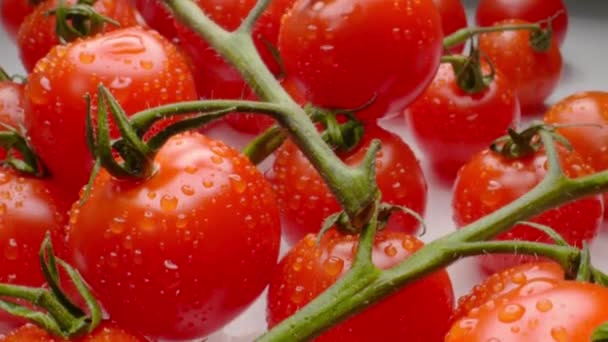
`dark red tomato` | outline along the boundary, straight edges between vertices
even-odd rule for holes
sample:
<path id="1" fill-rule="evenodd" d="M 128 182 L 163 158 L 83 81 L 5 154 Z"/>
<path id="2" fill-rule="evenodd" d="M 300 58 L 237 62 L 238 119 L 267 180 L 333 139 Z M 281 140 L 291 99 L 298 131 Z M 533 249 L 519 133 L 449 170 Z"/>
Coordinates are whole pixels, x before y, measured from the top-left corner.
<path id="1" fill-rule="evenodd" d="M 176 22 L 177 33 L 185 52 L 189 54 L 193 62 L 199 95 L 204 98 L 227 98 L 231 99 L 244 97 L 249 91 L 248 87 L 237 70 L 230 65 L 197 34 L 181 23 Z M 277 74 L 281 71 L 267 44 L 277 46 L 280 23 L 283 15 L 291 6 L 295 0 L 274 0 L 258 20 L 253 31 L 255 45 L 263 60 L 273 73 Z M 226 30 L 235 30 L 257 2 L 253 0 L 195 0 L 199 7 L 213 20 Z"/>
<path id="2" fill-rule="evenodd" d="M 457 226 L 461 227 L 497 210 L 521 197 L 539 183 L 546 174 L 547 160 L 545 152 L 541 150 L 532 155 L 518 159 L 509 159 L 495 152 L 484 150 L 473 157 L 459 172 L 455 182 L 452 204 L 454 210 L 453 218 Z M 603 215 L 603 207 L 600 195 L 581 199 L 545 212 L 530 220 L 553 228 L 571 244 L 581 248 L 583 241 L 590 241 L 597 235 Z M 558 148 L 561 164 L 568 177 L 575 178 L 594 173 L 593 169 L 574 151 L 570 152 L 563 148 Z M 530 256 L 516 255 L 489 255 L 479 257 L 483 268 L 491 273 L 497 272 L 521 263 L 538 259 Z M 500 235 L 498 239 L 509 240 L 513 239 L 546 242 L 552 242 L 546 234 L 527 226 L 519 225 L 509 231 Z"/>
<path id="3" fill-rule="evenodd" d="M 313 104 L 326 108 L 355 109 L 376 99 L 367 109 L 358 114 L 362 120 L 372 120 L 392 112 L 400 112 L 421 93 L 431 81 L 437 69 L 442 51 L 441 17 L 432 0 L 347 0 L 325 1 L 298 0 L 283 20 L 279 40 L 279 49 L 288 74 L 302 82 Z"/>
<path id="4" fill-rule="evenodd" d="M 61 0 L 46 0 L 35 8 L 33 12 L 26 17 L 19 29 L 17 44 L 21 60 L 26 70 L 31 73 L 37 62 L 45 56 L 55 46 L 60 44 L 55 28 L 56 23 L 55 16 L 49 16 L 47 12 L 57 7 Z M 104 0 L 102 1 L 96 1 L 93 7 L 101 14 L 109 17 L 117 21 L 123 27 L 129 27 L 137 24 L 135 12 L 127 0 Z M 109 32 L 120 28 L 110 24 L 104 24 L 102 32 Z M 76 0 L 66 0 L 65 4 L 73 4 L 77 2 Z"/>
<path id="5" fill-rule="evenodd" d="M 461 0 L 433 0 L 441 16 L 441 19 L 444 36 L 447 36 L 462 28 L 466 28 L 468 25 L 466 12 Z M 461 53 L 466 45 L 462 44 L 450 49 L 450 53 L 456 54 Z"/>
<path id="6" fill-rule="evenodd" d="M 65 250 L 63 241 L 65 236 L 64 226 L 67 222 L 67 212 L 69 205 L 51 182 L 46 180 L 21 176 L 11 169 L 7 168 L 0 168 L 0 265 L 0 283 L 5 283 L 32 286 L 41 286 L 45 282 L 40 267 L 38 253 L 47 231 L 51 232 L 56 252 L 61 256 L 65 254 Z M 0 311 L 0 332 L 7 332 L 19 325 L 24 324 L 22 320 Z"/>
<path id="7" fill-rule="evenodd" d="M 32 324 L 27 324 L 5 336 L 0 336 L 0 342 L 22 342 L 26 341 L 39 342 L 67 342 L 67 341 L 82 342 L 144 342 L 148 340 L 141 336 L 129 333 L 112 323 L 102 323 L 96 330 L 82 337 L 74 339 L 66 339 L 53 336 L 44 330 Z"/>
<path id="8" fill-rule="evenodd" d="M 135 182 L 114 179 L 103 170 L 96 179 L 89 198 L 82 207 L 75 206 L 71 214 L 68 243 L 74 251 L 75 265 L 98 295 L 110 315 L 120 326 L 153 338 L 188 340 L 202 338 L 220 328 L 246 309 L 267 285 L 275 268 L 279 250 L 280 234 L 280 218 L 272 189 L 254 165 L 243 155 L 222 143 L 196 133 L 172 137 L 154 159 L 159 170 L 148 179 Z"/>
<path id="9" fill-rule="evenodd" d="M 445 342 L 485 342 L 490 341 L 513 342 L 546 341 L 589 342 L 592 334 L 597 328 L 608 320 L 608 289 L 599 285 L 581 282 L 543 279 L 537 279 L 493 301 L 491 305 L 484 305 L 473 312 L 467 317 L 455 323 L 446 337 Z"/>
<path id="10" fill-rule="evenodd" d="M 565 276 L 565 272 L 560 265 L 551 261 L 549 262 L 538 262 L 522 264 L 505 270 L 499 273 L 495 273 L 473 288 L 470 293 L 458 299 L 458 306 L 454 312 L 453 317 L 454 322 L 470 314 L 486 303 L 493 303 L 494 300 L 519 288 L 537 279 L 548 279 L 563 280 Z"/>
<path id="11" fill-rule="evenodd" d="M 537 113 L 543 105 L 545 100 L 553 93 L 560 80 L 562 68 L 562 58 L 557 44 L 550 44 L 549 50 L 545 52 L 536 52 L 530 44 L 530 32 L 526 30 L 489 33 L 479 35 L 479 47 L 492 61 L 497 69 L 501 70 L 510 80 L 518 96 L 523 113 Z M 496 23 L 500 25 L 509 24 L 523 24 L 528 22 L 518 20 L 507 20 Z"/>
<path id="12" fill-rule="evenodd" d="M 465 92 L 458 86 L 452 65 L 447 63 L 441 65 L 439 70 L 432 83 L 425 91 L 405 112 L 409 127 L 418 144 L 432 164 L 435 171 L 444 178 L 452 180 L 460 167 L 466 163 L 473 155 L 487 147 L 497 138 L 504 135 L 509 127 L 516 127 L 519 122 L 520 114 L 519 103 L 509 82 L 503 74 L 497 70 L 494 80 L 486 90 L 476 94 L 469 94 Z M 484 72 L 489 73 L 489 68 L 483 66 Z"/>
<path id="13" fill-rule="evenodd" d="M 283 236 L 289 243 L 294 244 L 309 233 L 315 233 L 319 231 L 325 218 L 340 210 L 340 206 L 318 173 L 293 142 L 287 141 L 278 151 L 272 169 L 267 175 L 277 195 L 283 219 Z M 393 204 L 405 206 L 424 216 L 426 207 L 427 185 L 418 160 L 408 145 L 397 136 L 372 123 L 365 127 L 364 138 L 356 149 L 348 153 L 339 153 L 340 158 L 348 165 L 356 165 L 362 161 L 372 140 L 379 139 L 382 143 L 382 148 L 376 158 L 376 177 L 383 201 Z M 389 220 L 387 229 L 415 233 L 420 224 L 416 219 L 406 213 L 395 213 Z"/>
<path id="14" fill-rule="evenodd" d="M 569 127 L 559 128 L 558 132 L 568 139 L 575 149 L 585 160 L 589 164 L 593 166 L 596 171 L 602 171 L 608 169 L 608 133 L 606 129 L 608 126 L 608 92 L 594 91 L 590 92 L 582 92 L 574 94 L 562 100 L 550 108 L 546 113 L 544 118 L 545 122 L 552 124 L 581 125 L 577 127 Z M 608 195 L 604 195 L 604 205 L 608 207 Z M 608 210 L 605 210 L 605 214 L 608 214 Z"/>
<path id="15" fill-rule="evenodd" d="M 16 40 L 19 27 L 24 20 L 26 16 L 30 14 L 34 9 L 35 5 L 33 5 L 34 1 L 28 0 L 2 0 L 0 3 L 0 20 L 7 34 L 12 40 Z"/>
<path id="16" fill-rule="evenodd" d="M 85 143 L 85 120 L 86 109 L 85 94 L 91 94 L 95 104 L 98 84 L 102 83 L 107 86 L 128 115 L 157 105 L 197 99 L 194 83 L 186 61 L 173 45 L 155 31 L 133 27 L 115 31 L 55 48 L 48 56 L 41 60 L 29 78 L 26 88 L 26 127 L 37 152 L 53 175 L 75 196 L 83 185 L 87 183 L 93 162 Z"/>
<path id="17" fill-rule="evenodd" d="M 130 0 L 133 7 L 136 8 L 147 24 L 152 28 L 156 30 L 168 39 L 173 40 L 177 38 L 177 34 L 175 28 L 173 16 L 169 9 L 164 5 L 162 0 Z"/>
<path id="18" fill-rule="evenodd" d="M 0 81 L 0 123 L 7 125 L 19 130 L 24 123 L 24 86 L 15 82 L 7 81 Z M 8 152 L 0 148 L 0 160 L 4 160 Z M 5 131 L 4 127 L 0 126 L 0 131 Z"/>
<path id="19" fill-rule="evenodd" d="M 314 341 L 441 341 L 449 327 L 449 319 L 453 309 L 454 296 L 451 282 L 446 270 L 440 270 L 405 287 L 390 297 L 375 304 L 358 315 L 334 327 Z M 267 321 L 270 328 L 276 325 L 312 300 L 330 286 L 350 269 L 358 241 L 358 236 L 344 235 L 332 229 L 322 239 L 320 244 L 316 245 L 316 236 L 310 234 L 298 243 L 281 261 L 269 287 L 267 314 Z M 382 231 L 377 234 L 372 256 L 373 264 L 382 269 L 388 269 L 394 266 L 422 247 L 423 243 L 415 237 L 399 232 Z"/>
<path id="20" fill-rule="evenodd" d="M 563 0 L 481 0 L 478 5 L 476 12 L 476 21 L 479 26 L 490 26 L 499 21 L 507 19 L 520 19 L 532 22 L 538 22 L 549 18 L 563 11 L 552 23 L 555 40 L 561 45 L 564 41 L 566 36 L 568 25 L 568 12 Z"/>

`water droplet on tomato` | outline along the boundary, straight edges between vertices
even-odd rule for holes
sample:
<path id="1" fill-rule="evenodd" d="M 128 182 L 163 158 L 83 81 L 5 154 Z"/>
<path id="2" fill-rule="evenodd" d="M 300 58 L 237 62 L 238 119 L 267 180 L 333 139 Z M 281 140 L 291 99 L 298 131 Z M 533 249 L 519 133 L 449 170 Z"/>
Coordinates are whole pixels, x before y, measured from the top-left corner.
<path id="1" fill-rule="evenodd" d="M 2 185 L 8 183 L 12 177 L 9 174 L 5 173 L 0 173 L 0 185 Z"/>
<path id="2" fill-rule="evenodd" d="M 147 197 L 152 200 L 156 198 L 157 194 L 154 192 L 148 192 Z"/>
<path id="3" fill-rule="evenodd" d="M 506 323 L 512 323 L 517 321 L 521 319 L 525 312 L 525 308 L 519 304 L 508 304 L 499 312 L 498 317 L 501 322 Z"/>
<path id="4" fill-rule="evenodd" d="M 187 173 L 190 174 L 194 174 L 199 169 L 195 166 L 190 165 L 188 166 L 183 170 Z"/>
<path id="5" fill-rule="evenodd" d="M 188 185 L 183 185 L 181 188 L 182 193 L 187 196 L 191 196 L 195 194 L 195 189 Z"/>
<path id="6" fill-rule="evenodd" d="M 391 244 L 390 244 L 384 248 L 384 252 L 387 256 L 392 257 L 394 257 L 398 252 L 397 248 Z"/>
<path id="7" fill-rule="evenodd" d="M 49 91 L 52 89 L 50 81 L 47 77 L 44 76 L 40 78 L 40 85 L 44 90 Z"/>
<path id="8" fill-rule="evenodd" d="M 145 52 L 146 50 L 144 43 L 142 38 L 138 36 L 129 34 L 122 34 L 124 35 L 113 36 L 106 39 L 101 43 L 103 46 L 108 48 L 108 52 L 121 55 L 124 54 L 139 54 Z"/>
<path id="9" fill-rule="evenodd" d="M 81 63 L 86 64 L 90 64 L 94 62 L 96 57 L 95 55 L 87 52 L 81 52 L 79 55 L 79 59 Z"/>
<path id="10" fill-rule="evenodd" d="M 4 203 L 0 203 L 0 215 L 4 215 L 6 212 L 6 204 Z"/>
<path id="11" fill-rule="evenodd" d="M 109 259 L 109 265 L 113 268 L 119 267 L 118 266 L 119 261 L 118 254 L 115 252 L 111 252 L 110 251 L 108 261 Z"/>
<path id="12" fill-rule="evenodd" d="M 19 256 L 19 247 L 17 242 L 15 239 L 11 238 L 8 242 L 7 246 L 5 247 L 4 254 L 5 258 L 12 261 L 16 260 Z"/>
<path id="13" fill-rule="evenodd" d="M 167 211 L 172 211 L 176 209 L 178 205 L 179 201 L 176 197 L 172 195 L 166 194 L 167 195 L 163 195 L 160 201 L 160 205 L 162 210 Z"/>
<path id="14" fill-rule="evenodd" d="M 176 227 L 180 229 L 184 228 L 186 227 L 188 222 L 187 221 L 186 216 L 183 214 L 179 214 L 176 221 Z"/>
<path id="15" fill-rule="evenodd" d="M 117 235 L 121 234 L 124 232 L 125 228 L 125 222 L 126 222 L 125 218 L 121 217 L 115 217 L 109 224 L 109 228 L 111 232 Z"/>
<path id="16" fill-rule="evenodd" d="M 291 301 L 296 304 L 299 304 L 303 302 L 304 298 L 304 287 L 300 285 L 299 285 L 295 287 L 294 291 L 291 296 Z"/>
<path id="17" fill-rule="evenodd" d="M 133 263 L 136 265 L 141 265 L 143 262 L 143 254 L 141 250 L 137 249 L 133 251 Z"/>
<path id="18" fill-rule="evenodd" d="M 167 258 L 164 262 L 164 265 L 166 269 L 173 270 L 177 270 L 179 267 L 172 261 L 168 259 Z"/>
<path id="19" fill-rule="evenodd" d="M 536 303 L 536 307 L 538 311 L 542 312 L 546 312 L 550 311 L 553 307 L 553 304 L 551 300 L 547 299 L 541 299 Z"/>
<path id="20" fill-rule="evenodd" d="M 213 163 L 218 165 L 223 163 L 223 158 L 217 155 L 212 155 L 211 158 L 210 158 Z"/>
<path id="21" fill-rule="evenodd" d="M 566 329 L 565 328 L 561 326 L 556 326 L 558 327 L 553 327 L 550 332 L 553 339 L 557 342 L 564 342 L 569 341 L 568 333 Z"/>
<path id="22" fill-rule="evenodd" d="M 303 267 L 303 260 L 301 257 L 297 257 L 293 264 L 292 265 L 292 269 L 297 272 L 299 272 Z"/>
<path id="23" fill-rule="evenodd" d="M 154 66 L 154 62 L 147 60 L 141 60 L 140 63 L 139 63 L 142 68 L 146 70 L 151 70 Z"/>
<path id="24" fill-rule="evenodd" d="M 511 277 L 511 281 L 516 284 L 520 285 L 524 284 L 527 280 L 527 276 L 523 273 L 520 272 L 515 274 Z"/>
<path id="25" fill-rule="evenodd" d="M 213 181 L 209 180 L 204 180 L 203 183 L 202 183 L 205 188 L 212 188 L 214 184 Z"/>
<path id="26" fill-rule="evenodd" d="M 122 76 L 118 76 L 114 78 L 110 84 L 110 87 L 114 89 L 123 89 L 128 87 L 132 83 L 132 79 L 129 77 Z"/>
<path id="27" fill-rule="evenodd" d="M 237 193 L 241 194 L 246 191 L 247 185 L 245 182 L 242 178 L 242 177 L 237 174 L 231 174 L 233 175 L 229 175 L 229 179 L 232 186 Z"/>
<path id="28" fill-rule="evenodd" d="M 336 276 L 342 272 L 344 265 L 344 261 L 340 258 L 335 256 L 331 256 L 331 257 L 327 259 L 323 262 L 323 266 L 324 270 L 328 275 L 332 276 Z"/>

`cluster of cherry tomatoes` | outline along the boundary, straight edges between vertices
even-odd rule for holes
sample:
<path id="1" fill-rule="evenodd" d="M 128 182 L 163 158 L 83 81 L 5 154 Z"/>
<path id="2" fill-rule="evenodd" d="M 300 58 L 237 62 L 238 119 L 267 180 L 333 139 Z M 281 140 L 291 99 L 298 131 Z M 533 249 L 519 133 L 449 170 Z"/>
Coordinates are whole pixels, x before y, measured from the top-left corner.
<path id="1" fill-rule="evenodd" d="M 46 281 L 39 269 L 38 248 L 49 230 L 58 256 L 73 265 L 82 275 L 110 317 L 86 341 L 188 340 L 206 337 L 238 316 L 268 287 L 267 325 L 270 329 L 326 290 L 351 267 L 359 237 L 332 228 L 316 241 L 322 222 L 341 207 L 315 169 L 294 143 L 287 139 L 276 152 L 271 169 L 263 173 L 236 149 L 196 131 L 172 136 L 154 156 L 155 173 L 144 179 L 131 179 L 102 168 L 89 183 L 96 156 L 87 140 L 87 116 L 108 105 L 98 95 L 98 84 L 105 85 L 127 116 L 157 106 L 198 99 L 257 99 L 240 74 L 189 27 L 175 20 L 162 0 L 0 0 L 3 26 L 16 43 L 28 76 L 23 84 L 7 78 L 0 83 L 0 120 L 4 131 L 25 136 L 45 172 L 24 173 L 13 141 L 0 143 L 9 150 L 0 156 L 11 162 L 0 168 L 0 283 L 39 287 Z M 542 180 L 547 171 L 547 155 L 532 135 L 516 132 L 522 115 L 535 114 L 559 83 L 562 67 L 560 46 L 566 37 L 568 14 L 562 1 L 481 1 L 475 14 L 478 26 L 504 26 L 504 30 L 481 33 L 464 56 L 464 39 L 444 47 L 444 38 L 468 26 L 464 9 L 459 0 L 273 0 L 254 26 L 253 39 L 263 62 L 297 103 L 337 113 L 350 112 L 336 121 L 355 120 L 364 133 L 355 145 L 335 152 L 349 166 L 360 163 L 374 138 L 383 142 L 376 159 L 376 179 L 384 201 L 425 215 L 428 187 L 416 155 L 401 138 L 377 125 L 378 119 L 398 112 L 439 175 L 454 184 L 453 204 L 455 224 L 462 227 L 518 199 Z M 481 257 L 481 265 L 493 275 L 455 305 L 451 281 L 445 269 L 428 275 L 320 336 L 318 340 L 492 341 L 588 340 L 595 328 L 608 319 L 608 291 L 594 284 L 566 281 L 560 266 L 514 255 Z M 548 109 L 544 119 L 572 144 L 558 148 L 565 175 L 573 178 L 608 169 L 608 134 L 597 128 L 608 122 L 608 93 L 577 93 Z M 551 227 L 577 248 L 596 237 L 604 214 L 603 197 L 594 195 L 546 212 L 531 220 Z M 390 217 L 376 237 L 372 260 L 377 267 L 387 270 L 422 247 L 416 236 L 421 224 L 412 216 L 400 211 Z M 236 30 L 257 1 L 253 0 L 194 0 L 204 13 L 226 30 Z M 56 341 L 47 332 L 6 314 L 0 314 L 1 341 Z M 230 113 L 224 120 L 238 131 L 258 134 L 276 123 L 257 113 Z M 543 233 L 521 224 L 498 238 L 551 242 Z M 489 144 L 507 133 L 528 152 L 514 156 Z M 142 139 L 150 139 L 180 118 L 156 122 Z M 277 265 L 281 236 L 292 248 Z M 124 132 L 112 124 L 109 133 L 116 139 Z M 467 88 L 467 80 L 480 81 L 481 87 Z"/>

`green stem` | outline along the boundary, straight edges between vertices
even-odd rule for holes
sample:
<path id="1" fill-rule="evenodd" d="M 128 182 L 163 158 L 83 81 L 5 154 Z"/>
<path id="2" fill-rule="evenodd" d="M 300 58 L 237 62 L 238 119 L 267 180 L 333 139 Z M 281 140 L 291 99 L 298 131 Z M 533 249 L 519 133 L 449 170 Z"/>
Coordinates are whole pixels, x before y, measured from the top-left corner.
<path id="1" fill-rule="evenodd" d="M 11 81 L 12 81 L 12 78 L 8 75 L 4 69 L 0 67 L 0 82 Z"/>
<path id="2" fill-rule="evenodd" d="M 448 50 L 456 46 L 464 43 L 471 38 L 479 34 L 485 33 L 498 32 L 511 31 L 526 30 L 535 31 L 539 31 L 543 28 L 538 24 L 522 24 L 520 25 L 503 25 L 499 26 L 479 27 L 470 27 L 461 29 L 455 32 L 444 38 L 443 43 L 444 48 Z"/>
<path id="3" fill-rule="evenodd" d="M 351 168 L 343 163 L 320 137 L 316 128 L 305 112 L 288 94 L 270 72 L 261 59 L 256 49 L 252 38 L 248 33 L 238 31 L 231 33 L 224 30 L 207 17 L 197 5 L 192 0 L 167 0 L 166 2 L 173 11 L 177 19 L 190 27 L 236 68 L 261 100 L 270 102 L 283 106 L 287 112 L 275 119 L 290 135 L 292 139 L 319 172 L 350 218 L 354 221 L 361 222 L 360 216 L 369 215 L 369 209 L 374 203 L 379 194 L 375 178 L 368 177 L 373 169 Z M 261 0 L 256 9 L 262 8 L 268 0 Z"/>
<path id="4" fill-rule="evenodd" d="M 273 126 L 261 134 L 256 137 L 245 146 L 242 151 L 250 160 L 253 163 L 257 165 L 263 161 L 282 145 L 286 138 L 285 132 L 279 126 Z"/>
<path id="5" fill-rule="evenodd" d="M 271 2 L 273 0 L 259 0 L 241 24 L 237 31 L 250 35 L 256 22 L 261 15 Z"/>

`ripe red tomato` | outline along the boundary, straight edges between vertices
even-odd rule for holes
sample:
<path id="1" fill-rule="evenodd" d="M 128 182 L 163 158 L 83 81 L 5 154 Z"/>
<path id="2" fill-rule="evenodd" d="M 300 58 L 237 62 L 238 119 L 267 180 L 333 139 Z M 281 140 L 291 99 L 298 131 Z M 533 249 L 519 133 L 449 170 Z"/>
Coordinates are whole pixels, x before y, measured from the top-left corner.
<path id="1" fill-rule="evenodd" d="M 176 22 L 177 33 L 184 50 L 192 59 L 199 95 L 203 98 L 226 98 L 230 99 L 241 98 L 249 92 L 248 87 L 239 72 L 229 64 L 197 34 L 183 24 Z M 276 47 L 278 38 L 281 19 L 284 13 L 288 11 L 295 0 L 273 0 L 269 6 L 256 23 L 253 33 L 255 45 L 263 60 L 273 73 L 278 74 L 280 70 L 279 66 L 267 44 Z M 195 0 L 198 6 L 213 20 L 226 30 L 234 30 L 238 27 L 256 3 L 256 0 Z"/>
<path id="2" fill-rule="evenodd" d="M 155 31 L 132 27 L 93 37 L 55 48 L 50 54 L 38 63 L 26 86 L 26 126 L 36 150 L 52 174 L 75 196 L 83 185 L 87 183 L 93 162 L 85 142 L 85 121 L 86 109 L 85 94 L 91 94 L 95 106 L 98 84 L 103 83 L 112 93 L 128 115 L 158 105 L 196 99 L 197 95 L 192 77 L 185 59 L 172 44 Z"/>
<path id="3" fill-rule="evenodd" d="M 509 159 L 495 152 L 484 150 L 472 158 L 459 172 L 455 183 L 452 204 L 454 210 L 453 217 L 457 226 L 461 227 L 497 210 L 522 196 L 539 183 L 546 175 L 547 159 L 543 149 L 532 155 L 517 159 Z M 584 198 L 545 212 L 530 220 L 551 227 L 564 237 L 571 244 L 581 248 L 583 241 L 591 241 L 598 233 L 603 214 L 601 195 Z M 568 177 L 575 178 L 593 173 L 593 169 L 574 151 L 570 152 L 563 148 L 558 148 L 562 166 Z M 513 255 L 488 255 L 479 257 L 484 270 L 493 273 L 526 261 L 537 260 L 533 256 Z M 552 242 L 545 234 L 528 226 L 518 225 L 509 231 L 500 235 L 497 239 L 510 240 L 515 239 L 533 241 Z"/>
<path id="4" fill-rule="evenodd" d="M 133 7 L 136 8 L 139 13 L 150 27 L 156 30 L 168 39 L 173 40 L 177 38 L 177 35 L 172 14 L 168 8 L 164 4 L 162 0 L 130 0 Z"/>
<path id="5" fill-rule="evenodd" d="M 399 340 L 416 341 L 441 341 L 449 326 L 449 318 L 453 310 L 454 298 L 451 282 L 446 270 L 440 270 L 413 283 L 361 313 L 334 327 L 314 341 L 395 341 Z M 268 295 L 267 320 L 269 327 L 276 325 L 315 298 L 350 269 L 358 241 L 357 236 L 347 235 L 331 230 L 322 239 L 320 244 L 316 245 L 316 236 L 310 234 L 298 243 L 281 261 L 273 276 Z M 422 247 L 423 243 L 415 237 L 399 232 L 390 232 L 382 231 L 377 234 L 372 259 L 375 265 L 382 269 L 388 269 L 394 266 Z"/>
<path id="6" fill-rule="evenodd" d="M 177 339 L 202 338 L 220 328 L 241 313 L 265 288 L 276 265 L 280 239 L 280 222 L 278 210 L 272 190 L 257 169 L 239 152 L 223 144 L 196 133 L 172 137 L 160 150 L 154 161 L 159 170 L 148 179 L 134 182 L 115 179 L 103 170 L 95 180 L 90 197 L 82 207 L 74 206 L 70 217 L 68 244 L 74 251 L 74 262 L 111 316 L 122 327 L 154 338 Z"/>
<path id="7" fill-rule="evenodd" d="M 63 241 L 65 236 L 64 226 L 67 222 L 67 210 L 69 206 L 51 181 L 23 176 L 9 168 L 1 167 L 0 172 L 0 248 L 1 255 L 0 283 L 4 283 L 31 286 L 41 286 L 45 281 L 39 265 L 38 253 L 47 231 L 51 232 L 55 249 L 59 256 L 66 254 Z M 0 311 L 0 332 L 7 332 L 19 325 L 23 324 L 23 320 Z"/>
<path id="8" fill-rule="evenodd" d="M 490 145 L 495 139 L 506 134 L 508 128 L 518 126 L 520 115 L 519 103 L 509 82 L 503 74 L 497 70 L 494 80 L 486 90 L 476 94 L 469 94 L 462 90 L 457 83 L 452 64 L 446 63 L 441 65 L 439 70 L 432 83 L 425 91 L 405 112 L 412 133 L 421 149 L 427 156 L 432 164 L 435 171 L 444 178 L 452 180 L 460 167 L 466 163 L 473 155 Z M 483 66 L 484 73 L 490 73 L 489 67 Z"/>
<path id="9" fill-rule="evenodd" d="M 315 233 L 319 231 L 325 218 L 340 210 L 340 206 L 318 173 L 293 142 L 287 141 L 278 151 L 271 171 L 266 174 L 277 195 L 283 219 L 283 236 L 289 243 L 294 244 L 309 233 Z M 376 177 L 383 201 L 393 204 L 405 206 L 423 215 L 426 209 L 427 185 L 418 160 L 408 145 L 397 136 L 381 128 L 375 124 L 367 124 L 365 128 L 365 134 L 358 147 L 348 153 L 339 153 L 340 158 L 349 165 L 356 165 L 362 161 L 372 140 L 379 139 L 382 143 L 382 148 L 376 158 Z M 387 229 L 415 233 L 420 224 L 416 219 L 406 213 L 396 213 L 390 217 Z"/>
<path id="10" fill-rule="evenodd" d="M 24 20 L 26 16 L 30 14 L 34 9 L 35 5 L 34 6 L 35 1 L 29 0 L 2 0 L 0 3 L 0 22 L 3 26 L 6 33 L 12 40 L 16 40 L 19 27 Z"/>
<path id="11" fill-rule="evenodd" d="M 374 100 L 373 104 L 358 114 L 362 120 L 372 120 L 392 112 L 400 112 L 421 93 L 431 81 L 437 69 L 442 50 L 441 18 L 432 0 L 346 0 L 324 1 L 297 0 L 290 12 L 283 19 L 279 39 L 279 50 L 286 68 L 287 74 L 299 80 L 309 94 L 312 103 L 323 108 L 356 109 Z"/>
<path id="12" fill-rule="evenodd" d="M 568 139 L 577 152 L 583 157 L 585 161 L 597 171 L 602 171 L 608 169 L 608 132 L 605 131 L 608 124 L 608 92 L 593 91 L 591 92 L 582 92 L 574 94 L 562 100 L 550 108 L 546 113 L 544 118 L 545 122 L 552 124 L 581 125 L 577 127 L 569 127 L 559 128 L 558 132 Z M 604 195 L 604 205 L 608 207 L 608 195 Z M 608 214 L 606 210 L 604 214 Z"/>
<path id="13" fill-rule="evenodd" d="M 8 125 L 18 130 L 24 123 L 24 86 L 15 82 L 7 81 L 0 81 L 0 123 Z M 0 160 L 4 160 L 7 155 L 7 151 L 0 148 Z M 6 130 L 4 127 L 0 126 L 0 131 Z"/>
<path id="14" fill-rule="evenodd" d="M 552 23 L 552 27 L 555 39 L 560 45 L 564 42 L 568 26 L 568 12 L 563 0 L 481 0 L 478 5 L 476 12 L 476 21 L 479 26 L 490 26 L 499 21 L 506 19 L 520 19 L 532 22 L 538 22 L 549 18 L 563 11 L 564 13 L 555 18 Z"/>
<path id="15" fill-rule="evenodd" d="M 45 56 L 55 46 L 60 44 L 55 28 L 56 24 L 55 16 L 46 14 L 51 10 L 58 6 L 60 0 L 46 0 L 34 9 L 34 11 L 26 17 L 19 29 L 17 43 L 21 60 L 26 70 L 31 73 L 37 62 Z M 134 10 L 130 5 L 127 0 L 107 0 L 105 1 L 96 1 L 93 7 L 101 14 L 117 21 L 123 27 L 129 27 L 137 24 Z M 109 32 L 120 28 L 110 24 L 105 24 L 103 28 L 102 32 Z M 76 4 L 77 0 L 67 0 L 65 5 Z"/>
<path id="16" fill-rule="evenodd" d="M 499 273 L 495 273 L 473 288 L 470 293 L 458 299 L 458 305 L 452 317 L 454 321 L 461 319 L 470 314 L 474 310 L 486 303 L 494 300 L 523 286 L 536 279 L 548 279 L 563 280 L 565 276 L 565 272 L 560 265 L 554 262 L 536 262 L 519 265 L 505 270 Z"/>
<path id="17" fill-rule="evenodd" d="M 504 342 L 550 341 L 587 342 L 595 330 L 608 320 L 608 289 L 599 285 L 581 282 L 544 279 L 537 279 L 495 300 L 491 304 L 482 306 L 463 319 L 455 323 L 446 337 L 445 342 L 483 342 L 497 340 Z"/>
<path id="18" fill-rule="evenodd" d="M 543 105 L 545 100 L 551 95 L 557 86 L 561 76 L 562 66 L 562 58 L 557 44 L 551 43 L 548 52 L 537 52 L 530 45 L 530 32 L 526 30 L 515 31 L 487 33 L 479 36 L 479 49 L 485 53 L 499 70 L 508 77 L 516 91 L 523 113 L 536 113 Z M 525 21 L 511 19 L 498 22 L 497 25 L 512 24 L 525 24 Z"/>
<path id="19" fill-rule="evenodd" d="M 102 323 L 95 331 L 82 337 L 69 340 L 50 335 L 48 332 L 32 324 L 27 324 L 5 336 L 0 336 L 0 342 L 22 342 L 26 341 L 45 342 L 65 342 L 69 341 L 80 342 L 106 342 L 110 341 L 115 342 L 143 342 L 148 341 L 144 337 L 126 332 L 115 324 L 109 323 Z"/>
<path id="20" fill-rule="evenodd" d="M 462 28 L 466 28 L 468 25 L 466 12 L 461 0 L 433 0 L 441 16 L 441 20 L 444 36 L 447 36 Z M 450 49 L 450 53 L 457 54 L 463 51 L 465 44 L 461 44 Z"/>

